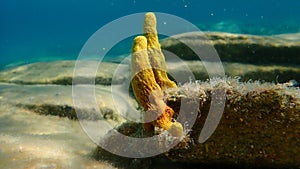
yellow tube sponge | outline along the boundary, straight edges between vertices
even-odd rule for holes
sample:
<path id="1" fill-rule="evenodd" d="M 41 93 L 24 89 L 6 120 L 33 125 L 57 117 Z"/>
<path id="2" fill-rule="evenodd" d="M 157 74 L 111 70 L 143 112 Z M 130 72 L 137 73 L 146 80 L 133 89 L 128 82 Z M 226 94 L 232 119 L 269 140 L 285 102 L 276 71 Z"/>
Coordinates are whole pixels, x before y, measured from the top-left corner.
<path id="1" fill-rule="evenodd" d="M 160 44 L 158 40 L 158 35 L 156 27 L 156 18 L 154 13 L 150 12 L 149 12 L 145 14 L 144 21 L 143 34 L 147 39 L 147 47 L 149 58 L 151 65 L 152 66 L 156 81 L 162 89 L 163 90 L 165 90 L 169 88 L 177 88 L 176 83 L 170 80 L 167 75 L 166 71 L 166 67 L 165 58 L 161 50 Z"/>
<path id="2" fill-rule="evenodd" d="M 155 79 L 155 75 L 152 70 L 152 67 L 149 61 L 147 50 L 147 39 L 143 36 L 137 36 L 134 40 L 132 50 L 131 65 L 132 87 L 136 98 L 139 103 L 144 109 L 146 111 L 145 116 L 145 122 L 148 119 L 153 119 L 153 121 L 144 123 L 144 129 L 150 132 L 154 130 L 154 126 L 167 130 L 171 129 L 170 132 L 174 135 L 178 136 L 182 135 L 183 130 L 181 124 L 176 122 L 172 122 L 172 118 L 174 114 L 173 109 L 166 105 L 166 104 L 163 100 L 163 92 L 158 84 Z"/>
<path id="3" fill-rule="evenodd" d="M 153 71 L 152 70 L 151 64 L 150 64 L 147 52 L 147 41 L 145 37 L 143 36 L 138 36 L 134 39 L 133 48 L 132 46 L 131 67 L 132 87 L 136 98 L 140 105 L 146 110 L 150 109 L 151 105 L 150 100 L 149 102 L 149 97 L 152 92 L 152 91 L 156 91 L 160 90 L 160 86 L 156 83 Z M 145 130 L 152 130 L 153 126 L 146 122 L 144 126 Z"/>

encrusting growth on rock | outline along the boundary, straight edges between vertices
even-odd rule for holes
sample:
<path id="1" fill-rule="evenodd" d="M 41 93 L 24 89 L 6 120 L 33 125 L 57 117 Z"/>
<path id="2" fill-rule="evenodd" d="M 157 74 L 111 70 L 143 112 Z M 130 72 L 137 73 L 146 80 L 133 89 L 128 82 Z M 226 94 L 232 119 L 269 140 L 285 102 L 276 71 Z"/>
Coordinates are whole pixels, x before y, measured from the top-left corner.
<path id="1" fill-rule="evenodd" d="M 177 122 L 172 122 L 172 120 L 174 113 L 173 109 L 166 105 L 163 99 L 164 95 L 164 90 L 171 88 L 177 88 L 176 83 L 168 79 L 166 71 L 166 65 L 165 60 L 160 48 L 160 43 L 159 45 L 156 29 L 156 21 L 154 13 L 148 13 L 145 15 L 144 32 L 144 36 L 137 36 L 134 40 L 132 50 L 131 66 L 132 86 L 135 96 L 140 105 L 144 108 L 145 112 L 144 119 L 144 130 L 150 132 L 154 130 L 154 127 L 162 128 L 169 131 L 173 135 L 177 136 L 181 136 L 183 132 L 183 128 L 181 124 Z"/>

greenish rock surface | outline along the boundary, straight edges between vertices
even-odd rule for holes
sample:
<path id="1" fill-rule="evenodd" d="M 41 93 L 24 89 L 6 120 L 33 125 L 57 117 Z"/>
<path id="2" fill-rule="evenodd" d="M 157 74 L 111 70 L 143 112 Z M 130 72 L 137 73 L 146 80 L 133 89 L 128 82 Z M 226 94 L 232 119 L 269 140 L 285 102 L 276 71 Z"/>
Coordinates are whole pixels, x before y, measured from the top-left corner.
<path id="1" fill-rule="evenodd" d="M 191 47 L 203 50 L 207 49 L 213 46 L 218 53 L 222 61 L 229 62 L 235 62 L 255 64 L 283 64 L 300 65 L 300 59 L 299 55 L 300 51 L 300 34 L 288 34 L 272 36 L 258 36 L 242 34 L 236 34 L 216 32 L 210 32 L 200 33 L 190 32 L 192 33 L 187 33 L 176 35 L 166 39 L 162 40 L 161 44 L 163 49 L 173 53 L 179 57 L 185 60 L 199 60 L 199 57 L 189 48 L 184 44 L 189 44 Z"/>

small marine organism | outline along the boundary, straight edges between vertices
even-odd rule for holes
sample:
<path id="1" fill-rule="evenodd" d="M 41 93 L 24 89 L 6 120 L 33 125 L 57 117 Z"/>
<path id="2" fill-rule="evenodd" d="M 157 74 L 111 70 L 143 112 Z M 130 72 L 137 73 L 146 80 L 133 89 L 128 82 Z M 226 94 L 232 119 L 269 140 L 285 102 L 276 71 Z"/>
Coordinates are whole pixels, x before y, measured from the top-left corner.
<path id="1" fill-rule="evenodd" d="M 289 87 L 299 87 L 299 85 L 297 81 L 295 80 L 291 80 L 283 84 L 286 86 Z"/>

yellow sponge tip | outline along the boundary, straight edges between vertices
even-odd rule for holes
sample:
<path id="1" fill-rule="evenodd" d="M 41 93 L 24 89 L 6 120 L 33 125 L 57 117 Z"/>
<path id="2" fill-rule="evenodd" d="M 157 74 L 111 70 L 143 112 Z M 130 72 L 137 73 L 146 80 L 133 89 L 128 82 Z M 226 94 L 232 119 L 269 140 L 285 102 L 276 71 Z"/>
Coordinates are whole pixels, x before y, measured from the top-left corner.
<path id="1" fill-rule="evenodd" d="M 143 33 L 146 34 L 157 34 L 156 25 L 156 17 L 154 13 L 153 12 L 149 12 L 145 14 L 144 19 L 144 24 Z"/>
<path id="2" fill-rule="evenodd" d="M 147 48 L 147 41 L 146 37 L 142 36 L 137 36 L 134 40 L 132 52 L 134 52 L 132 53 L 137 52 L 142 50 L 146 50 Z"/>
<path id="3" fill-rule="evenodd" d="M 148 19 L 152 18 L 150 19 L 155 19 L 156 18 L 154 13 L 152 12 L 147 12 L 145 15 L 145 20 L 146 18 Z"/>

